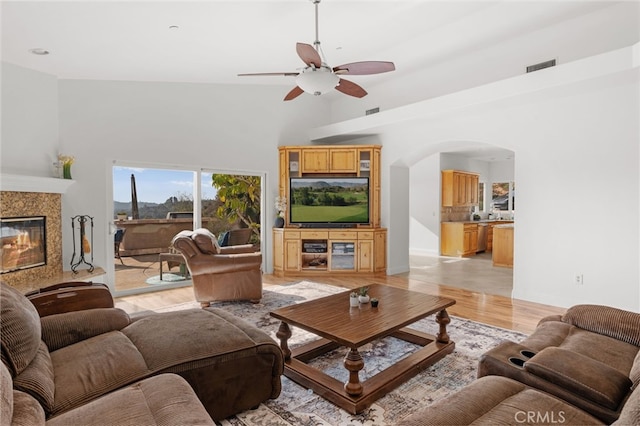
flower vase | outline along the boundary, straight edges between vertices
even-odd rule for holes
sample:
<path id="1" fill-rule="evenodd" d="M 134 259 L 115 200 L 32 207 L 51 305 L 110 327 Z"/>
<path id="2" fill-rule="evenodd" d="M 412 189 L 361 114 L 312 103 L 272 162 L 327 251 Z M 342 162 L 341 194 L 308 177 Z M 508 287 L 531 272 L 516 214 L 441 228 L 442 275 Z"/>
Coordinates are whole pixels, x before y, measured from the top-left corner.
<path id="1" fill-rule="evenodd" d="M 275 221 L 275 225 L 273 225 L 277 228 L 283 228 L 285 222 L 283 217 L 278 216 Z"/>
<path id="2" fill-rule="evenodd" d="M 350 307 L 357 307 L 359 306 L 359 302 L 358 297 L 350 297 Z"/>
<path id="3" fill-rule="evenodd" d="M 71 164 L 69 163 L 63 163 L 63 178 L 66 179 L 72 179 L 71 172 Z"/>

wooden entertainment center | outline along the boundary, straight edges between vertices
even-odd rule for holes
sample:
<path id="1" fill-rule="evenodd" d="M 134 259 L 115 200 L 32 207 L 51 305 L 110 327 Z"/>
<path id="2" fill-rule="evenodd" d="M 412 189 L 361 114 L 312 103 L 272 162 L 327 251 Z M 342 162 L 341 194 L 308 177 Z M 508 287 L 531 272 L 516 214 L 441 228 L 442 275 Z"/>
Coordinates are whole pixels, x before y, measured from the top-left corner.
<path id="1" fill-rule="evenodd" d="M 279 196 L 287 198 L 288 206 L 284 228 L 273 228 L 273 256 L 274 274 L 280 276 L 292 275 L 339 274 L 380 275 L 386 274 L 386 229 L 380 227 L 380 169 L 381 147 L 377 145 L 338 145 L 334 146 L 291 146 L 279 147 Z M 291 178 L 324 178 L 322 177 L 368 178 L 369 223 L 341 224 L 324 223 L 311 224 L 291 223 L 289 214 L 290 204 L 290 186 Z"/>

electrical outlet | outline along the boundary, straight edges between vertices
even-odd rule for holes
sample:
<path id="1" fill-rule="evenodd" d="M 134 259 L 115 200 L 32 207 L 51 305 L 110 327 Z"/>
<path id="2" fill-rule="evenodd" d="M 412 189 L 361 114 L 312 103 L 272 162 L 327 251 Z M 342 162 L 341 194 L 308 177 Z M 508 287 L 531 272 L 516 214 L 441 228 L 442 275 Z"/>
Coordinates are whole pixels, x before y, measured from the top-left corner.
<path id="1" fill-rule="evenodd" d="M 577 285 L 583 285 L 583 274 L 577 273 L 574 276 L 574 283 Z"/>

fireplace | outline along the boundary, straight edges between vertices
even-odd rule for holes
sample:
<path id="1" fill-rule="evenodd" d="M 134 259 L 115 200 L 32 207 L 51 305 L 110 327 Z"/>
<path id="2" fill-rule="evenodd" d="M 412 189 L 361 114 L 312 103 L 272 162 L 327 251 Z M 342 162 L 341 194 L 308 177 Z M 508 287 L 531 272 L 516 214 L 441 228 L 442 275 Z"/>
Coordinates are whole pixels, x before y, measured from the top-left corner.
<path id="1" fill-rule="evenodd" d="M 27 217 L 18 217 L 0 218 L 0 262 L 1 268 L 0 273 L 5 273 L 47 265 L 46 235 L 46 220 L 45 216 L 31 216 Z"/>

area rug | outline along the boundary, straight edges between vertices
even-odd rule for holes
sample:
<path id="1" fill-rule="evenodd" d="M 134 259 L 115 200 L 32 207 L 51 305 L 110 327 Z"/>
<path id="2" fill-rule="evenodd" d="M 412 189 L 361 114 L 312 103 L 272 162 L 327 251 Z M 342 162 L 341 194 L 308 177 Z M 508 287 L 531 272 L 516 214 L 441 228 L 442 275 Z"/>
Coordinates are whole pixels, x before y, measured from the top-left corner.
<path id="1" fill-rule="evenodd" d="M 383 426 L 392 425 L 418 409 L 427 406 L 475 380 L 478 360 L 482 354 L 504 340 L 519 341 L 525 338 L 524 334 L 494 327 L 452 316 L 447 331 L 456 345 L 454 352 L 417 375 L 374 403 L 361 414 L 352 415 L 285 377 L 282 377 L 282 392 L 278 399 L 265 402 L 256 409 L 244 412 L 217 423 L 224 426 L 244 426 L 277 425 L 287 426 L 310 425 L 352 426 L 375 425 Z M 279 321 L 269 316 L 269 312 L 283 306 L 306 301 L 348 290 L 338 287 L 304 281 L 299 283 L 265 287 L 263 298 L 259 304 L 240 302 L 213 303 L 214 307 L 222 308 L 254 324 L 269 334 L 275 341 Z M 373 342 L 360 348 L 366 366 L 360 373 L 360 379 L 365 380 L 415 350 L 418 346 L 390 337 Z M 311 364 L 341 381 L 347 381 L 348 373 L 342 363 L 346 351 L 342 348 L 315 359 Z M 293 334 L 289 341 L 290 347 L 296 347 L 317 337 L 292 326 Z M 439 327 L 432 316 L 413 324 L 409 327 L 432 334 L 437 334 Z M 157 311 L 171 311 L 198 307 L 199 303 L 191 302 L 164 308 Z"/>
<path id="2" fill-rule="evenodd" d="M 169 283 L 190 281 L 191 280 L 182 275 L 170 273 L 163 273 L 161 280 L 159 275 L 153 276 L 148 278 L 145 282 L 150 285 L 168 284 Z"/>

